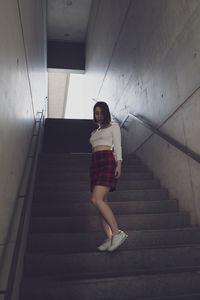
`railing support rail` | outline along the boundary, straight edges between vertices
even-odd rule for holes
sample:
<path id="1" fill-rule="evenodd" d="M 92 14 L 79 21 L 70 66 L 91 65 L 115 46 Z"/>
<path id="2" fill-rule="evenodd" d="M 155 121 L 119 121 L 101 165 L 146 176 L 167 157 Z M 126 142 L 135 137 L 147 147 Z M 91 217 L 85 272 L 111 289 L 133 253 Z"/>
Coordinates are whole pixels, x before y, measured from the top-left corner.
<path id="1" fill-rule="evenodd" d="M 120 126 L 122 128 L 129 117 L 130 117 L 150 130 L 162 138 L 182 152 L 197 162 L 200 163 L 200 155 L 196 153 L 195 152 L 171 137 L 162 132 L 154 127 L 148 122 L 141 117 L 142 116 L 137 116 L 131 113 L 128 113 L 121 123 Z"/>

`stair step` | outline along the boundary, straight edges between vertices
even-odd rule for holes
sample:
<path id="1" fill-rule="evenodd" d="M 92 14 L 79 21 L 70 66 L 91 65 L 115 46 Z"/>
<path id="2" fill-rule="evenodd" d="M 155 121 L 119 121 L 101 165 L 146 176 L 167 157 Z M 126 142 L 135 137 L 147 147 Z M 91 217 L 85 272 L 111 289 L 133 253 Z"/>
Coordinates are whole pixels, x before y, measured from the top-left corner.
<path id="1" fill-rule="evenodd" d="M 110 202 L 110 206 L 115 214 L 134 214 L 139 213 L 141 214 L 148 213 L 174 212 L 178 211 L 178 200 L 158 200 L 156 201 L 132 201 L 114 202 Z M 40 204 L 32 204 L 32 216 L 71 216 L 86 215 L 90 216 L 94 215 L 98 215 L 98 211 L 92 203 L 72 203 L 60 202 L 56 203 L 48 203 L 48 205 L 44 203 Z"/>
<path id="2" fill-rule="evenodd" d="M 67 158 L 69 159 L 45 159 L 39 160 L 39 166 L 45 167 L 49 167 L 54 168 L 57 166 L 61 166 L 62 165 L 67 167 L 68 166 L 72 167 L 74 166 L 78 167 L 79 166 L 89 166 L 91 163 L 91 158 L 85 159 Z M 124 167 L 126 167 L 130 165 L 132 166 L 137 165 L 141 165 L 142 163 L 140 159 L 136 158 L 133 159 L 125 160 L 124 159 L 122 163 Z"/>
<path id="3" fill-rule="evenodd" d="M 88 172 L 89 175 L 90 165 L 84 166 L 69 166 L 59 165 L 61 166 L 57 166 L 54 168 L 46 166 L 42 166 L 38 167 L 37 172 L 39 174 L 44 174 L 48 173 L 61 174 L 73 173 L 86 172 Z M 140 172 L 148 172 L 150 171 L 146 166 L 142 165 L 138 165 L 132 166 L 132 165 L 124 167 L 122 164 L 122 175 L 123 173 Z"/>
<path id="4" fill-rule="evenodd" d="M 70 158 L 74 157 L 75 158 L 84 158 L 82 159 L 86 158 L 86 159 L 91 157 L 91 152 L 89 153 L 63 153 L 47 152 L 49 153 L 45 152 L 41 152 L 39 155 L 39 159 L 46 158 L 46 159 L 50 158 L 48 159 L 59 158 Z"/>
<path id="5" fill-rule="evenodd" d="M 199 299 L 200 291 L 200 227 L 190 227 L 189 212 L 178 212 L 178 201 L 174 199 L 169 199 L 168 191 L 160 187 L 159 180 L 153 178 L 152 172 L 134 155 L 123 155 L 122 176 L 118 179 L 116 192 L 108 193 L 108 201 L 116 217 L 120 229 L 125 230 L 129 236 L 125 243 L 115 252 L 98 252 L 97 247 L 105 238 L 97 211 L 90 201 L 91 196 L 89 172 L 92 154 L 40 153 L 33 201 L 24 267 L 24 277 L 22 281 L 20 300 L 55 300 L 74 299 L 117 300 L 128 299 L 143 300 L 194 300 Z"/>
<path id="6" fill-rule="evenodd" d="M 49 152 L 40 152 L 39 155 L 40 158 L 73 158 L 71 157 L 78 158 L 85 158 L 93 156 L 91 152 L 85 153 L 81 152 L 81 153 L 67 153 L 61 152 L 63 153 Z M 136 154 L 132 153 L 133 154 L 129 154 L 125 153 L 127 154 L 123 154 L 123 158 L 125 159 L 138 158 L 138 156 Z"/>
<path id="7" fill-rule="evenodd" d="M 180 269 L 198 267 L 200 268 L 200 245 L 190 246 L 189 246 L 145 249 L 137 249 L 116 251 L 115 253 L 103 252 L 74 253 L 54 254 L 48 253 L 30 254 L 30 253 L 25 256 L 25 269 L 24 267 L 25 276 L 42 276 L 63 275 L 70 279 L 75 278 L 73 279 L 91 278 L 105 275 L 105 277 L 119 273 L 128 274 L 144 274 L 149 271 L 152 273 L 164 269 L 170 271 L 170 269 Z"/>
<path id="8" fill-rule="evenodd" d="M 42 159 L 39 160 L 39 168 L 53 168 L 51 169 L 62 167 L 77 167 L 75 168 L 82 167 L 90 167 L 92 160 L 91 158 L 87 159 L 78 159 L 70 158 L 68 159 L 54 159 L 50 160 Z M 134 167 L 135 166 L 140 166 L 144 165 L 142 161 L 140 159 L 136 158 L 132 159 L 126 160 L 123 160 L 122 165 L 122 167 L 126 168 L 130 166 Z"/>
<path id="9" fill-rule="evenodd" d="M 67 181 L 64 183 L 44 183 L 44 182 L 37 185 L 35 189 L 39 191 L 44 191 L 45 189 L 52 192 L 62 189 L 62 191 L 79 190 L 86 190 L 87 192 L 89 185 L 89 180 L 84 182 L 80 181 L 76 182 L 77 181 Z M 160 186 L 159 180 L 154 179 L 150 180 L 151 179 L 147 180 L 121 180 L 119 181 L 117 186 L 120 190 L 127 189 L 138 189 L 155 188 L 159 188 Z"/>
<path id="10" fill-rule="evenodd" d="M 72 173 L 67 172 L 62 174 L 56 174 L 52 172 L 40 174 L 37 174 L 36 183 L 48 182 L 50 183 L 54 182 L 58 182 L 62 183 L 63 182 L 77 180 L 78 177 L 80 181 L 84 181 L 84 180 L 88 182 L 89 174 L 89 172 L 84 172 L 86 171 L 82 172 Z M 122 172 L 122 174 L 119 180 L 140 180 L 151 179 L 153 178 L 153 174 L 150 172 L 128 172 Z"/>
<path id="11" fill-rule="evenodd" d="M 30 224 L 30 232 L 75 232 L 94 231 L 98 231 L 102 230 L 99 217 L 97 216 L 75 216 L 71 217 L 32 217 Z M 144 214 L 116 215 L 116 219 L 119 225 L 119 227 L 125 230 L 132 229 L 153 229 L 162 228 L 183 227 L 189 225 L 189 214 L 185 212 L 178 212 L 176 213 L 150 214 Z"/>
<path id="12" fill-rule="evenodd" d="M 133 189 L 125 190 L 117 190 L 117 192 L 110 192 L 108 193 L 108 197 L 109 201 L 126 201 L 139 200 L 137 201 L 144 200 L 161 200 L 159 199 L 167 200 L 168 198 L 168 190 L 164 189 L 159 188 L 161 189 L 131 190 Z M 59 202 L 63 200 L 72 202 L 89 202 L 91 197 L 91 192 L 89 191 L 62 191 L 61 189 L 56 192 L 40 191 L 36 191 L 34 197 L 34 201 L 49 201 L 47 202 L 54 201 Z"/>
<path id="13" fill-rule="evenodd" d="M 58 164 L 63 163 L 69 164 L 72 163 L 78 164 L 76 163 L 81 163 L 85 164 L 86 163 L 90 163 L 92 159 L 92 152 L 90 155 L 83 157 L 67 156 L 63 157 L 59 156 L 55 157 L 43 157 L 39 156 L 38 161 L 40 165 L 44 163 L 44 164 L 46 163 L 53 164 L 51 165 L 58 163 Z M 141 159 L 138 157 L 125 157 L 124 154 L 122 160 L 123 158 L 122 164 L 137 163 L 142 163 Z"/>
<path id="14" fill-rule="evenodd" d="M 45 251 L 61 253 L 72 252 L 87 252 L 96 251 L 97 248 L 105 238 L 104 232 L 77 232 L 75 233 L 35 233 L 29 234 L 27 250 L 30 252 L 45 252 Z M 182 228 L 159 229 L 137 230 L 127 230 L 128 238 L 124 244 L 119 248 L 122 250 L 127 250 L 140 248 L 163 247 L 173 245 L 180 245 L 200 243 L 200 227 L 186 227 Z"/>
<path id="15" fill-rule="evenodd" d="M 25 279 L 22 283 L 22 289 L 21 300 L 31 300 L 35 299 L 40 300 L 66 300 L 66 297 L 71 300 L 84 299 L 106 300 L 117 299 L 117 300 L 140 299 L 147 296 L 150 297 L 175 296 L 178 294 L 200 293 L 200 271 L 194 271 L 192 272 L 184 272 L 161 274 L 140 275 L 97 279 L 77 280 L 73 281 L 55 277 L 49 278 Z"/>
<path id="16" fill-rule="evenodd" d="M 138 300 L 199 300 L 200 298 L 200 293 L 196 294 L 189 294 L 172 296 L 162 297 L 148 297 L 137 299 Z"/>
<path id="17" fill-rule="evenodd" d="M 92 152 L 86 153 L 42 153 L 42 151 L 39 155 L 39 161 L 42 160 L 46 160 L 67 159 L 82 159 L 82 160 L 86 159 L 91 159 L 92 155 Z M 140 161 L 140 157 L 135 154 L 130 154 L 132 155 L 127 154 L 123 154 L 123 161 L 126 160 L 139 159 Z"/>

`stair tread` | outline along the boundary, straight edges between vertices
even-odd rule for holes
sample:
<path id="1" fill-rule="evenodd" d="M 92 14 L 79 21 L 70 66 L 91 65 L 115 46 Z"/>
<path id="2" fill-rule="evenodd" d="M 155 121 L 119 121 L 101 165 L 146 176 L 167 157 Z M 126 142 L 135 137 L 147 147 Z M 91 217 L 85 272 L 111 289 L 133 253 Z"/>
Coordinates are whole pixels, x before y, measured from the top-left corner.
<path id="1" fill-rule="evenodd" d="M 161 199 L 157 200 L 141 200 L 123 201 L 112 201 L 112 204 L 114 205 L 118 205 L 125 204 L 123 205 L 130 204 L 130 202 L 137 203 L 150 203 L 165 202 L 176 202 L 179 200 L 175 199 Z M 57 207 L 59 205 L 66 205 L 71 206 L 73 203 L 69 203 L 62 201 L 58 201 L 60 202 L 53 203 L 55 202 L 51 203 L 52 208 L 53 206 Z M 33 202 L 32 205 L 33 206 L 35 207 L 40 206 L 47 206 L 46 203 L 38 203 Z M 86 205 L 91 205 L 92 207 L 92 203 L 88 202 L 83 202 L 85 203 L 80 203 L 85 206 Z M 75 205 L 81 205 L 78 203 L 74 203 L 74 206 Z"/>
<path id="2" fill-rule="evenodd" d="M 71 280 L 62 275 L 52 276 L 27 277 L 23 277 L 23 284 L 46 285 L 52 285 L 52 283 L 55 285 L 64 284 L 68 284 L 70 285 L 74 283 L 75 285 L 80 283 L 85 284 L 97 282 L 102 282 L 115 281 L 117 277 L 119 281 L 126 281 L 131 279 L 138 278 L 138 275 L 140 278 L 147 279 L 147 281 L 149 277 L 171 277 L 172 275 L 177 276 L 185 277 L 186 276 L 190 277 L 192 275 L 196 275 L 200 278 L 200 267 L 197 267 L 196 270 L 191 271 L 193 272 L 187 271 L 189 272 L 180 269 L 176 272 L 172 272 L 171 273 L 169 269 L 163 269 L 164 273 L 158 272 L 154 274 L 140 274 L 132 275 L 114 276 L 110 276 L 102 278 L 90 278 Z"/>
<path id="3" fill-rule="evenodd" d="M 195 244 L 194 243 L 178 244 L 169 245 L 161 246 L 156 246 L 140 247 L 129 249 L 119 249 L 114 255 L 118 254 L 119 255 L 124 255 L 140 251 L 148 252 L 148 250 L 153 250 L 158 251 L 162 250 L 163 251 L 167 251 L 173 249 L 177 249 L 177 251 L 180 249 L 194 249 L 194 248 L 200 251 L 200 240 L 199 243 Z M 92 255 L 97 256 L 102 255 L 106 256 L 108 255 L 112 255 L 114 254 L 109 254 L 106 252 L 102 252 L 95 250 L 97 251 L 79 252 L 74 253 L 64 252 L 57 252 L 53 253 L 50 251 L 44 251 L 36 253 L 35 252 L 31 253 L 26 253 L 25 255 L 26 257 L 31 256 L 39 257 L 42 256 L 42 257 L 47 256 L 71 256 L 84 255 L 82 256 Z"/>
<path id="4" fill-rule="evenodd" d="M 146 217 L 153 216 L 157 216 L 161 215 L 159 216 L 167 215 L 165 216 L 170 215 L 181 215 L 186 216 L 184 215 L 188 215 L 190 214 L 186 211 L 179 211 L 175 212 L 168 212 L 158 213 L 140 214 L 142 213 L 135 214 L 131 213 L 133 214 L 121 214 L 118 216 L 123 217 L 125 217 L 136 216 L 134 215 L 139 216 L 148 216 Z M 51 218 L 49 219 L 53 218 L 54 220 L 54 218 L 58 219 L 73 218 L 75 217 L 80 218 L 95 218 L 98 216 L 63 216 L 59 217 L 55 216 L 56 217 L 52 216 L 45 216 L 45 218 Z M 36 217 L 32 216 L 31 218 L 44 218 L 42 217 Z M 119 214 L 115 214 L 116 216 Z"/>
<path id="5" fill-rule="evenodd" d="M 168 232 L 193 231 L 199 231 L 200 233 L 200 227 L 195 227 L 189 226 L 191 227 L 178 227 L 168 228 L 150 229 L 136 229 L 132 230 L 130 229 L 126 231 L 128 234 L 129 235 L 132 233 L 136 232 L 145 233 L 149 233 L 164 232 Z M 30 231 L 29 236 L 40 235 L 44 235 L 46 236 L 51 235 L 55 236 L 60 235 L 68 235 L 66 236 L 73 235 L 77 235 L 77 236 L 81 234 L 82 235 L 90 235 L 93 233 L 83 232 L 64 232 L 66 233 L 58 232 L 51 232 L 53 233 L 46 232 L 48 233 L 43 232 L 39 233 L 35 232 L 31 232 Z M 95 234 L 96 236 L 96 233 Z"/>
<path id="6" fill-rule="evenodd" d="M 167 190 L 164 188 L 160 188 L 162 187 L 154 188 L 148 187 L 144 189 L 140 188 L 135 189 L 131 188 L 127 188 L 123 190 L 117 190 L 116 198 L 117 197 L 119 197 L 121 193 L 124 194 L 129 194 L 133 192 L 134 193 L 146 193 L 155 192 L 153 193 L 166 192 L 167 194 Z M 61 195 L 62 194 L 68 194 L 79 195 L 79 194 L 84 195 L 91 195 L 91 193 L 88 188 L 88 191 L 84 190 L 83 191 L 71 190 L 67 191 L 63 191 L 63 193 L 62 192 L 62 190 L 56 191 L 55 195 L 56 193 L 57 195 L 59 191 Z M 50 194 L 53 195 L 53 193 L 54 192 L 50 191 Z M 48 194 L 48 191 L 46 191 L 46 194 Z M 109 193 L 108 197 L 108 199 L 110 195 L 111 196 Z M 43 192 L 44 194 L 44 191 Z"/>
<path id="7" fill-rule="evenodd" d="M 134 299 L 137 300 L 199 300 L 200 298 L 200 293 L 195 293 L 190 294 L 178 294 L 173 296 L 155 297 L 157 296 L 153 297 L 149 297 Z"/>
<path id="8" fill-rule="evenodd" d="M 110 202 L 110 206 L 113 210 L 115 214 L 128 214 L 135 213 L 133 214 L 144 213 L 146 214 L 160 212 L 178 211 L 178 201 L 175 199 L 169 199 L 165 200 L 150 200 L 118 201 L 114 201 Z M 63 201 L 61 202 L 51 202 L 47 204 L 45 203 L 38 203 L 36 202 L 32 203 L 32 215 L 45 215 L 49 214 L 56 215 L 83 215 L 87 216 L 91 215 L 98 215 L 98 211 L 90 202 L 80 203 L 67 203 Z"/>
<path id="9" fill-rule="evenodd" d="M 135 183 L 142 182 L 150 182 L 154 181 L 152 182 L 156 181 L 156 182 L 160 180 L 154 178 L 150 179 L 148 178 L 146 179 L 118 179 L 118 183 L 121 182 L 128 182 L 132 183 L 137 182 Z M 79 184 L 83 184 L 83 183 L 87 184 L 88 182 L 88 180 L 87 179 L 83 180 L 80 180 L 76 181 L 77 186 Z M 52 183 L 49 183 L 50 186 Z M 62 182 L 61 184 L 63 184 Z"/>
<path id="10" fill-rule="evenodd" d="M 58 232 L 54 233 L 50 232 L 44 233 L 45 232 L 36 233 L 30 233 L 28 239 L 28 247 L 27 249 L 28 253 L 38 253 L 47 252 L 47 248 L 50 253 L 66 252 L 68 253 L 89 252 L 96 251 L 96 247 L 106 238 L 103 232 L 62 232 Z M 176 228 L 171 228 L 157 229 L 127 230 L 126 231 L 129 237 L 125 243 L 121 247 L 121 249 L 142 249 L 155 247 L 169 247 L 175 245 L 199 244 L 198 241 L 200 241 L 200 227 L 192 228 L 194 227 L 188 227 Z"/>

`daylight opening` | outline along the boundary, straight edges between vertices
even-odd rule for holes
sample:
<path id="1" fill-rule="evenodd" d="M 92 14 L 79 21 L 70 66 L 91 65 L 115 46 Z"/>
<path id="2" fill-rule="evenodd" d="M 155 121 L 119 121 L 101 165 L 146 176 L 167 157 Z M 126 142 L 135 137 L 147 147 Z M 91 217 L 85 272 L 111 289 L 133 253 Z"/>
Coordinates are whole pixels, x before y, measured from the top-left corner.
<path id="1" fill-rule="evenodd" d="M 87 92 L 85 84 L 85 74 L 70 74 L 69 85 L 67 99 L 65 114 L 65 118 L 68 119 L 92 119 L 93 117 L 93 107 L 95 103 L 94 102 L 91 98 L 87 97 Z"/>

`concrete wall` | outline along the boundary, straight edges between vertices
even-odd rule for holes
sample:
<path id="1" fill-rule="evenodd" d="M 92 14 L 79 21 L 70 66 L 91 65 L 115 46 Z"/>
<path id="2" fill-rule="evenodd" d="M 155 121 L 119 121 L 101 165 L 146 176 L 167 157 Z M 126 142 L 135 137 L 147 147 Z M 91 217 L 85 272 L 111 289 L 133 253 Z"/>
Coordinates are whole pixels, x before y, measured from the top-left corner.
<path id="1" fill-rule="evenodd" d="M 49 118 L 64 118 L 65 114 L 67 99 L 69 83 L 69 79 L 70 75 L 68 73 L 64 72 L 54 72 L 52 71 L 48 73 L 48 98 L 49 102 L 48 113 Z"/>
<path id="2" fill-rule="evenodd" d="M 0 290 L 5 289 L 7 284 L 7 277 L 9 270 L 13 248 L 15 244 L 15 235 L 18 224 L 18 220 L 23 202 L 23 199 L 16 199 L 25 160 L 32 133 L 35 117 L 38 111 L 41 111 L 44 100 L 47 95 L 46 49 L 46 6 L 45 1 L 39 0 L 1 0 L 0 5 L 0 87 L 1 92 L 0 111 L 0 264 Z"/>
<path id="3" fill-rule="evenodd" d="M 161 130 L 193 150 L 200 154 L 200 141 L 199 137 L 200 127 L 199 115 L 200 109 L 200 26 L 200 0 L 144 0 L 126 1 L 114 0 L 102 1 L 94 0 L 93 4 L 91 18 L 88 32 L 86 65 L 87 85 L 92 87 L 87 96 L 107 102 L 113 114 L 121 121 L 130 112 L 144 117 Z M 200 224 L 200 165 L 165 142 L 134 121 L 128 120 L 126 124 L 126 130 L 122 129 L 123 153 L 136 152 L 142 159 L 154 172 L 155 176 L 161 179 L 161 184 L 169 189 L 170 197 L 179 199 L 180 209 L 190 211 L 192 224 Z"/>

